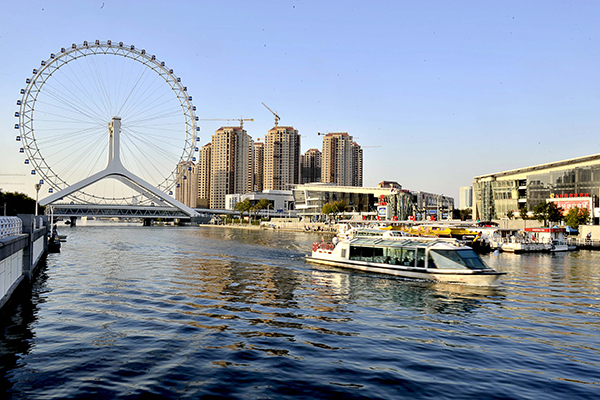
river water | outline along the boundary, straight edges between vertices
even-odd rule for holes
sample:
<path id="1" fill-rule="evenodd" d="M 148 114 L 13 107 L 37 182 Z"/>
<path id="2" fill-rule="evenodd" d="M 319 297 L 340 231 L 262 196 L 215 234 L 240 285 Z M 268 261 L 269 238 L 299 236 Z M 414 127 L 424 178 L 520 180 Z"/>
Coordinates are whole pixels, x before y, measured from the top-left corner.
<path id="1" fill-rule="evenodd" d="M 252 231 L 226 228 L 111 226 L 82 225 L 61 231 L 69 236 L 60 254 L 51 254 L 32 286 L 33 296 L 20 296 L 3 313 L 0 329 L 0 398 L 19 399 L 94 398 L 245 398 L 496 399 L 600 399 L 600 252 L 583 251 L 552 255 L 517 255 L 483 256 L 489 266 L 508 273 L 497 288 L 478 288 L 459 285 L 426 283 L 309 264 L 303 258 L 318 235 L 275 231 Z"/>

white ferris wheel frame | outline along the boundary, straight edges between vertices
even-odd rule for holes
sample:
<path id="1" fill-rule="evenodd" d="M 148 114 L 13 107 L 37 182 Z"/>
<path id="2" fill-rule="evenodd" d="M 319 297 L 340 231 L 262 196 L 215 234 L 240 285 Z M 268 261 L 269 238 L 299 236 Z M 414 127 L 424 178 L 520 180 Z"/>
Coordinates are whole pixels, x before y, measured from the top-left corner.
<path id="1" fill-rule="evenodd" d="M 44 85 L 54 72 L 68 63 L 82 57 L 97 55 L 107 55 L 121 56 L 139 62 L 159 75 L 171 88 L 180 103 L 185 121 L 186 136 L 179 163 L 193 161 L 198 128 L 197 123 L 196 108 L 192 103 L 192 96 L 187 94 L 187 87 L 183 86 L 180 78 L 175 75 L 172 70 L 165 66 L 165 62 L 157 59 L 155 55 L 148 54 L 144 49 L 138 49 L 133 45 L 126 45 L 122 42 L 114 43 L 110 40 L 105 42 L 97 40 L 93 43 L 85 41 L 81 44 L 73 44 L 68 48 L 61 48 L 60 53 L 56 54 L 52 53 L 49 59 L 41 61 L 40 69 L 33 69 L 32 77 L 26 79 L 27 86 L 20 91 L 22 97 L 17 103 L 20 107 L 19 112 L 14 114 L 20 119 L 15 128 L 20 130 L 24 150 L 27 154 L 29 162 L 33 165 L 32 174 L 35 170 L 52 189 L 60 191 L 70 187 L 68 183 L 52 170 L 44 158 L 36 142 L 34 131 L 34 112 L 36 100 Z M 165 179 L 156 186 L 163 192 L 169 192 L 177 183 L 184 172 L 175 167 Z M 69 196 L 85 203 L 95 203 L 103 201 L 103 197 L 79 191 L 75 194 L 71 192 Z"/>

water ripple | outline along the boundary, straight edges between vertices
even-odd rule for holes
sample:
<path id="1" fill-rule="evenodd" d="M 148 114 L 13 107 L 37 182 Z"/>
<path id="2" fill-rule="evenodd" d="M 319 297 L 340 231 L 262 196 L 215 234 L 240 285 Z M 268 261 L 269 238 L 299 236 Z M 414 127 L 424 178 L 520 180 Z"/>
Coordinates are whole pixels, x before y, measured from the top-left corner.
<path id="1" fill-rule="evenodd" d="M 22 298 L 3 316 L 0 354 L 3 397 L 17 399 L 84 398 L 196 398 L 206 396 L 229 398 L 436 398 L 536 399 L 593 398 L 598 393 L 600 272 L 600 253 L 580 252 L 557 255 L 502 255 L 485 259 L 493 267 L 508 273 L 497 288 L 485 288 L 412 281 L 309 264 L 302 257 L 320 236 L 301 233 L 205 228 L 146 228 L 131 226 L 81 226 L 68 230 L 69 240 L 60 254 L 48 256 L 47 266 L 34 282 L 33 295 Z"/>

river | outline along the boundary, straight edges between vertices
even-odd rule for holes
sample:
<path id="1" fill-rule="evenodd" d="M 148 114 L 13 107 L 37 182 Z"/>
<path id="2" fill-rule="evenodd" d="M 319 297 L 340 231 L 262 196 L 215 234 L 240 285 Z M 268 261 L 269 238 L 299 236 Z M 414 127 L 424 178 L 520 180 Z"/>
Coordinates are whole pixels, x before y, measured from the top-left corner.
<path id="1" fill-rule="evenodd" d="M 583 251 L 549 255 L 484 255 L 487 265 L 508 273 L 497 288 L 483 288 L 421 282 L 309 264 L 303 258 L 319 235 L 277 231 L 257 231 L 211 227 L 151 227 L 91 224 L 59 229 L 69 237 L 60 254 L 50 254 L 29 290 L 14 301 L 2 314 L 0 348 L 0 397 L 8 399 L 266 398 L 439 399 L 590 399 L 600 397 L 600 252 Z"/>

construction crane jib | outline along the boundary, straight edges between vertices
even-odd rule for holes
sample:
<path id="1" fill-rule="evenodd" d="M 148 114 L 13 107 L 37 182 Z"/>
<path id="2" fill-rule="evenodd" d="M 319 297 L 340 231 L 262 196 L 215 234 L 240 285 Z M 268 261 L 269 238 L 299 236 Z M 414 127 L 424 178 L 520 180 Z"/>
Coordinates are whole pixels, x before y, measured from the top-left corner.
<path id="1" fill-rule="evenodd" d="M 249 119 L 245 119 L 241 117 L 242 118 L 226 119 L 199 119 L 202 121 L 239 121 L 240 123 L 240 129 L 243 129 L 243 125 L 244 121 L 254 122 L 253 121 L 255 120 L 251 118 Z"/>
<path id="2" fill-rule="evenodd" d="M 262 104 L 274 115 L 275 119 L 275 126 L 278 126 L 278 123 L 280 119 L 279 115 L 273 111 L 263 102 Z"/>

